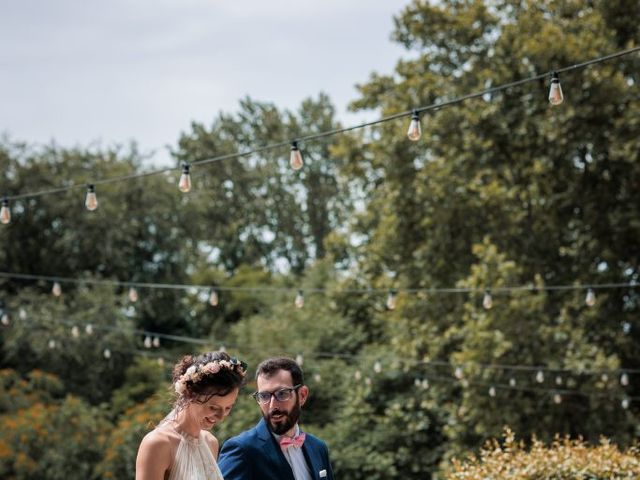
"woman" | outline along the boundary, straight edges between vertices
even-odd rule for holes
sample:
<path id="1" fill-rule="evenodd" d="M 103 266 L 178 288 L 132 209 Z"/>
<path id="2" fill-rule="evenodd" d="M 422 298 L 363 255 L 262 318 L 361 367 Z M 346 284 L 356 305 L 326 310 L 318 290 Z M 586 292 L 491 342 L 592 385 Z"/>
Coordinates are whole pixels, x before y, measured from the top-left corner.
<path id="1" fill-rule="evenodd" d="M 186 356 L 176 364 L 173 370 L 173 379 L 176 396 L 174 409 L 156 428 L 145 436 L 140 445 L 136 462 L 136 480 L 223 480 L 216 462 L 219 446 L 218 441 L 209 431 L 229 414 L 243 384 L 247 365 L 223 352 L 209 352 L 196 357 Z"/>

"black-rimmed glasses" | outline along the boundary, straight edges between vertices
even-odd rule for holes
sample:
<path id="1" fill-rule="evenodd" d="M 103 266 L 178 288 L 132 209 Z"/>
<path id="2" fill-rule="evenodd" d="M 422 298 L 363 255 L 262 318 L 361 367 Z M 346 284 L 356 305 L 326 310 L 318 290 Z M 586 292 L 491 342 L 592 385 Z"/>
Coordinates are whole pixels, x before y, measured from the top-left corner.
<path id="1" fill-rule="evenodd" d="M 290 399 L 294 391 L 295 391 L 303 385 L 299 384 L 292 387 L 282 388 L 277 390 L 273 392 L 265 391 L 258 391 L 252 394 L 255 400 L 260 404 L 266 404 L 270 403 L 272 396 L 279 402 L 284 402 Z"/>

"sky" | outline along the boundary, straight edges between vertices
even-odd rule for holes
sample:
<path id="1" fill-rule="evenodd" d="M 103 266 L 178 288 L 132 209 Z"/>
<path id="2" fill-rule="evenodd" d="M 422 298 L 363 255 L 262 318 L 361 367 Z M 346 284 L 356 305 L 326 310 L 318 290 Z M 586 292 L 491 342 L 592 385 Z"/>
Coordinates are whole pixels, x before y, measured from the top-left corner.
<path id="1" fill-rule="evenodd" d="M 372 72 L 391 73 L 398 59 L 406 54 L 399 44 L 392 43 L 393 19 L 408 2 L 395 0 L 126 0 L 23 0 L 0 2 L 0 132 L 12 140 L 37 145 L 53 142 L 63 147 L 108 147 L 136 141 L 141 152 L 151 155 L 153 164 L 169 164 L 168 146 L 175 146 L 181 133 L 189 130 L 192 120 L 209 126 L 220 111 L 233 113 L 244 96 L 294 110 L 304 98 L 326 92 L 336 106 L 340 120 L 350 126 L 374 115 L 347 112 L 348 103 L 359 97 L 355 85 L 366 82 Z"/>

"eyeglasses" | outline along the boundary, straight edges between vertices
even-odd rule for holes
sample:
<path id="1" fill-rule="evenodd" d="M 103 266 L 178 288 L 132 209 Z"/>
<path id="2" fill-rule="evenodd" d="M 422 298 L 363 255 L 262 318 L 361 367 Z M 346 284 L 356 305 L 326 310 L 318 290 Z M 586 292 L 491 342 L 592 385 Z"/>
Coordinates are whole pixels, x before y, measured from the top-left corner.
<path id="1" fill-rule="evenodd" d="M 299 384 L 294 386 L 280 389 L 273 392 L 263 391 L 259 391 L 252 394 L 255 400 L 260 404 L 266 404 L 270 403 L 272 396 L 279 402 L 284 402 L 290 399 L 293 392 L 300 388 L 303 385 Z"/>

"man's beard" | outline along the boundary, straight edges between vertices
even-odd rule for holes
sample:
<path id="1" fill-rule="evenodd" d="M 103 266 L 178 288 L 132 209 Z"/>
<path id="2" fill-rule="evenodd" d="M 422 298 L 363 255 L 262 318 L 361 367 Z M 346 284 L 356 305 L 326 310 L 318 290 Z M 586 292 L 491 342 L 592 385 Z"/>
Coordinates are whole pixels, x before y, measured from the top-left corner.
<path id="1" fill-rule="evenodd" d="M 296 397 L 296 403 L 289 412 L 285 410 L 275 409 L 267 414 L 263 414 L 267 424 L 272 432 L 278 435 L 281 435 L 287 432 L 298 422 L 300 415 L 300 407 L 298 399 Z M 283 414 L 284 416 L 279 422 L 275 423 L 272 419 L 272 414 Z"/>

